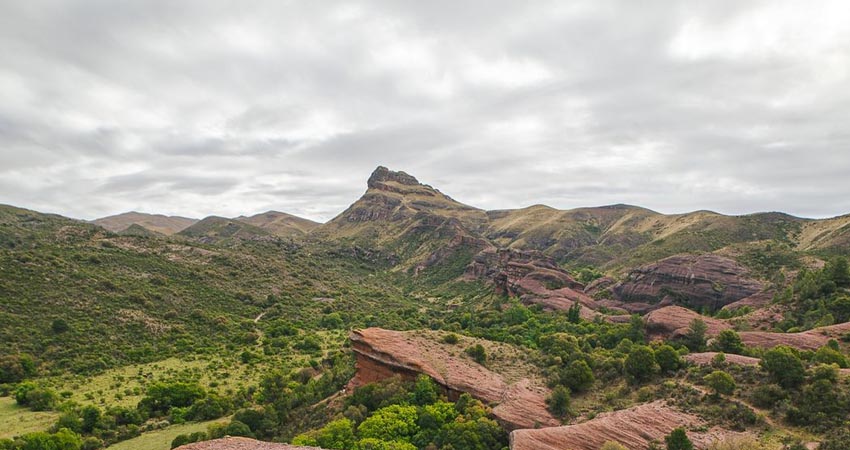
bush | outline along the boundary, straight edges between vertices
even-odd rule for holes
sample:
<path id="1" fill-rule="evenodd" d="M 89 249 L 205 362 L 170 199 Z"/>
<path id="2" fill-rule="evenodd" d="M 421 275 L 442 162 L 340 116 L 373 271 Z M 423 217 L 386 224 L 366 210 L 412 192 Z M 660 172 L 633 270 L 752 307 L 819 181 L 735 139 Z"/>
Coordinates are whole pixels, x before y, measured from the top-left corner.
<path id="1" fill-rule="evenodd" d="M 693 444 L 688 437 L 684 428 L 675 428 L 669 435 L 665 437 L 665 441 L 667 450 L 693 450 Z"/>
<path id="2" fill-rule="evenodd" d="M 138 409 L 152 416 L 159 416 L 167 414 L 171 408 L 186 408 L 191 406 L 196 401 L 204 397 L 206 392 L 198 385 L 194 383 L 185 383 L 181 382 L 165 383 L 159 382 L 153 384 L 148 388 L 146 396 L 139 402 Z"/>
<path id="3" fill-rule="evenodd" d="M 800 358 L 795 350 L 786 346 L 777 346 L 765 353 L 760 362 L 761 367 L 766 370 L 777 383 L 786 388 L 792 388 L 800 385 L 804 379 L 805 375 L 805 370 Z"/>
<path id="4" fill-rule="evenodd" d="M 448 333 L 450 334 L 446 334 L 443 338 L 442 341 L 447 344 L 454 345 L 458 343 L 459 339 L 458 335 L 457 335 L 453 333 Z"/>
<path id="5" fill-rule="evenodd" d="M 720 332 L 719 334 L 712 344 L 712 349 L 719 352 L 737 354 L 741 354 L 744 350 L 744 346 L 738 333 L 731 329 L 727 329 Z"/>
<path id="6" fill-rule="evenodd" d="M 771 408 L 775 407 L 777 403 L 788 398 L 787 392 L 779 386 L 775 384 L 768 384 L 766 385 L 760 385 L 754 389 L 751 397 L 753 404 L 761 408 Z"/>
<path id="7" fill-rule="evenodd" d="M 559 418 L 563 418 L 569 415 L 571 403 L 570 390 L 562 386 L 558 386 L 553 389 L 551 394 L 546 401 L 550 412 L 555 416 Z"/>
<path id="8" fill-rule="evenodd" d="M 649 380 L 660 370 L 655 358 L 654 352 L 649 346 L 639 345 L 633 347 L 626 360 L 624 367 L 627 374 L 634 380 L 638 382 Z"/>
<path id="9" fill-rule="evenodd" d="M 561 380 L 562 384 L 568 387 L 573 391 L 583 391 L 591 387 L 595 381 L 593 373 L 587 363 L 581 358 L 570 363 L 566 370 L 562 373 Z"/>
<path id="10" fill-rule="evenodd" d="M 465 353 L 478 363 L 482 365 L 486 364 L 487 357 L 486 352 L 484 348 L 481 344 L 476 344 L 476 345 L 469 347 L 465 350 Z"/>
<path id="11" fill-rule="evenodd" d="M 662 345 L 655 350 L 655 358 L 662 373 L 672 373 L 678 370 L 683 364 L 681 357 L 677 351 L 671 345 Z"/>
<path id="12" fill-rule="evenodd" d="M 723 371 L 714 371 L 710 374 L 704 377 L 704 382 L 714 391 L 714 395 L 718 397 L 721 395 L 731 395 L 734 391 L 736 387 L 736 383 L 731 375 Z"/>

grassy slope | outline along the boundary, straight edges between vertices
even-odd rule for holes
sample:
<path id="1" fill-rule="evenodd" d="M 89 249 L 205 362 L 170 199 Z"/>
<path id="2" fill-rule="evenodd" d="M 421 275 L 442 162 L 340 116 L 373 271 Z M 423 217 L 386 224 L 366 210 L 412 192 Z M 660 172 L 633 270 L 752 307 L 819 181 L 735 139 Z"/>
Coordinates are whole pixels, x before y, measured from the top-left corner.
<path id="1" fill-rule="evenodd" d="M 51 426 L 56 420 L 58 413 L 54 412 L 35 412 L 17 405 L 12 397 L 0 397 L 0 439 L 9 438 L 19 435 L 32 432 L 45 430 Z"/>
<path id="2" fill-rule="evenodd" d="M 189 434 L 200 431 L 206 431 L 209 426 L 215 423 L 227 422 L 226 418 L 203 422 L 195 422 L 170 426 L 164 429 L 145 433 L 138 437 L 114 444 L 106 448 L 109 450 L 170 450 L 172 441 L 179 435 L 184 434 Z"/>

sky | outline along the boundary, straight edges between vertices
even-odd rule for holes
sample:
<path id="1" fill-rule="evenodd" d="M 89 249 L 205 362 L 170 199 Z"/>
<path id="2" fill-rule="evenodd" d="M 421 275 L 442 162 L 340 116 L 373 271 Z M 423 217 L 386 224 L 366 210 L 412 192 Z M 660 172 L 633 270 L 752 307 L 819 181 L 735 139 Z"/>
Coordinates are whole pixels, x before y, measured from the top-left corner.
<path id="1" fill-rule="evenodd" d="M 369 174 L 379 165 L 407 172 L 460 201 L 488 210 L 544 204 L 563 209 L 627 202 L 670 214 L 705 209 L 731 214 L 777 210 L 812 218 L 850 213 L 850 3 L 844 0 L 580 1 L 328 1 L 0 0 L 0 202 L 86 220 L 132 210 L 194 217 L 242 215 L 274 209 L 321 221 L 329 220 L 364 193 Z"/>

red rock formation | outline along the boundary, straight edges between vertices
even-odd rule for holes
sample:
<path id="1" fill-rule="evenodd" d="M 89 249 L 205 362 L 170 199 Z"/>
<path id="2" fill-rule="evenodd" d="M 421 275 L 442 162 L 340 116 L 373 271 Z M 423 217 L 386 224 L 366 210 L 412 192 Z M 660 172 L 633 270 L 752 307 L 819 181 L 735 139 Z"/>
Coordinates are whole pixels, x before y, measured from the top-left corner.
<path id="1" fill-rule="evenodd" d="M 226 438 L 194 443 L 181 446 L 175 450 L 322 450 L 316 447 L 291 446 L 293 445 L 257 441 L 253 439 L 238 437 L 228 437 Z"/>
<path id="2" fill-rule="evenodd" d="M 762 331 L 745 331 L 739 332 L 742 342 L 748 346 L 764 348 L 771 348 L 781 344 L 805 350 L 815 350 L 825 345 L 831 339 L 837 339 L 850 332 L 850 323 L 844 323 L 796 333 L 781 333 Z M 650 337 L 657 339 L 673 339 L 681 337 L 686 333 L 691 322 L 696 318 L 702 319 L 708 327 L 707 337 L 715 336 L 723 330 L 732 328 L 731 324 L 727 321 L 704 316 L 686 308 L 675 306 L 669 306 L 651 312 L 644 317 Z"/>
<path id="3" fill-rule="evenodd" d="M 642 450 L 647 448 L 652 440 L 661 440 L 674 429 L 678 427 L 689 427 L 702 423 L 697 417 L 676 410 L 668 406 L 662 400 L 610 413 L 602 414 L 589 421 L 574 425 L 541 429 L 526 429 L 513 431 L 510 436 L 512 450 L 598 450 L 606 441 L 616 441 L 631 450 Z"/>
<path id="4" fill-rule="evenodd" d="M 749 277 L 749 271 L 732 259 L 712 254 L 703 255 L 678 255 L 632 270 L 627 280 L 614 287 L 612 291 L 619 300 L 628 303 L 643 303 L 651 305 L 662 304 L 685 303 L 694 308 L 708 307 L 716 309 L 760 292 L 763 287 L 761 283 Z"/>
<path id="5" fill-rule="evenodd" d="M 520 297 L 523 303 L 541 305 L 545 308 L 555 310 L 567 310 L 577 302 L 582 305 L 581 316 L 589 320 L 598 315 L 595 311 L 600 305 L 584 292 L 584 286 L 571 277 L 568 272 L 559 267 L 551 258 L 537 251 L 522 251 L 510 249 L 498 249 L 490 247 L 477 254 L 466 270 L 465 276 L 470 279 L 485 279 L 494 281 L 498 293 Z"/>
<path id="6" fill-rule="evenodd" d="M 698 318 L 704 321 L 708 328 L 707 335 L 711 336 L 716 335 L 723 330 L 733 328 L 730 324 L 723 320 L 703 316 L 692 310 L 678 306 L 667 306 L 651 312 L 644 317 L 646 324 L 647 330 L 652 337 L 657 338 L 678 338 L 684 336 L 689 326 L 693 320 Z"/>
<path id="7" fill-rule="evenodd" d="M 353 350 L 357 357 L 357 374 L 351 382 L 351 388 L 397 375 L 413 380 L 418 374 L 426 374 L 445 389 L 450 399 L 455 399 L 462 393 L 468 393 L 479 400 L 496 405 L 493 409 L 493 416 L 508 429 L 529 428 L 537 425 L 555 426 L 561 423 L 546 411 L 545 400 L 548 390 L 525 378 L 510 383 L 504 376 L 474 362 L 463 356 L 458 356 L 445 345 L 412 332 L 403 332 L 372 328 L 353 331 L 350 336 Z"/>

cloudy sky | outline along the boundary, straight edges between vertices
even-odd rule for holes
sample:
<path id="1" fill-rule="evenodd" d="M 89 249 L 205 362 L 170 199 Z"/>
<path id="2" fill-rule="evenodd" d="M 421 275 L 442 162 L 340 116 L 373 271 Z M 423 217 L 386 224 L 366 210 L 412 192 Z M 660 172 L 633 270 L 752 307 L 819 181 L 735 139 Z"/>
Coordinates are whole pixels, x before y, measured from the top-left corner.
<path id="1" fill-rule="evenodd" d="M 666 213 L 706 209 L 733 214 L 776 209 L 814 218 L 850 212 L 850 1 L 831 1 L 462 1 L 331 2 L 327 1 L 73 1 L 7 0 L 0 2 L 0 202 L 87 219 L 132 210 L 200 217 L 212 214 L 229 216 L 278 209 L 322 221 L 332 217 L 361 195 L 370 172 L 379 164 L 408 172 L 461 201 L 487 209 L 513 208 L 542 203 L 561 208 L 618 203 L 638 204 Z"/>

